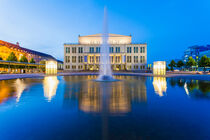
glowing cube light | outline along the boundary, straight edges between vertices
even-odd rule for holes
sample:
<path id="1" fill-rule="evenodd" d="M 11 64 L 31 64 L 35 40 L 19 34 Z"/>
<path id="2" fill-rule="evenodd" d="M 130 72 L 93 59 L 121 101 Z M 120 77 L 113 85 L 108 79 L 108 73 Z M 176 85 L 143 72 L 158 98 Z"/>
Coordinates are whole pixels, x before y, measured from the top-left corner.
<path id="1" fill-rule="evenodd" d="M 57 74 L 57 61 L 46 61 L 46 65 L 45 63 L 46 69 L 46 74 Z"/>
<path id="2" fill-rule="evenodd" d="M 153 62 L 153 75 L 165 75 L 166 73 L 166 62 L 164 61 L 155 61 L 157 62 Z"/>

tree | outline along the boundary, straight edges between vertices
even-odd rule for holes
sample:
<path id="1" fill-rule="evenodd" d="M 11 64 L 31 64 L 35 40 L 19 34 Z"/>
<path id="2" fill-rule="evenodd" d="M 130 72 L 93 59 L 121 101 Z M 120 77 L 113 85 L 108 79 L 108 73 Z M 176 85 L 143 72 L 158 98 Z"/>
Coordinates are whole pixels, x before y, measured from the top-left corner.
<path id="1" fill-rule="evenodd" d="M 19 61 L 22 62 L 24 62 L 28 63 L 28 60 L 24 54 L 20 59 Z"/>
<path id="2" fill-rule="evenodd" d="M 17 61 L 17 58 L 13 52 L 12 51 L 6 60 L 9 61 Z"/>
<path id="3" fill-rule="evenodd" d="M 198 63 L 199 67 L 203 67 L 205 72 L 206 69 L 204 68 L 210 65 L 210 61 L 209 63 L 210 59 L 205 55 L 203 56 L 202 56 Z"/>
<path id="4" fill-rule="evenodd" d="M 171 67 L 172 72 L 174 69 L 175 66 L 176 68 L 176 62 L 173 60 L 172 60 L 169 65 L 169 67 Z"/>
<path id="5" fill-rule="evenodd" d="M 0 55 L 0 60 L 3 60 L 1 56 Z"/>
<path id="6" fill-rule="evenodd" d="M 177 63 L 177 67 L 180 68 L 184 66 L 184 62 L 181 60 L 180 59 Z"/>
<path id="7" fill-rule="evenodd" d="M 31 58 L 30 63 L 35 63 L 35 62 L 34 58 Z"/>
<path id="8" fill-rule="evenodd" d="M 195 66 L 196 66 L 196 61 L 190 56 L 188 59 L 187 64 L 186 62 L 186 66 L 190 67 Z"/>

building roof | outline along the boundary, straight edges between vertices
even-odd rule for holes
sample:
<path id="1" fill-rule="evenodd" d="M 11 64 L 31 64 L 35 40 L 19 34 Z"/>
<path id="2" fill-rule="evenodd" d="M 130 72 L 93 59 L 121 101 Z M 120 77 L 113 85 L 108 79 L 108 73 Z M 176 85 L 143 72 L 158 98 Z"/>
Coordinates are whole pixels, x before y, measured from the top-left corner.
<path id="1" fill-rule="evenodd" d="M 109 37 L 131 37 L 129 36 L 116 34 L 109 34 Z M 92 34 L 94 35 L 81 36 L 79 37 L 101 37 L 103 35 L 101 34 Z"/>
<path id="2" fill-rule="evenodd" d="M 0 40 L 0 45 L 5 46 L 12 49 L 19 49 L 26 52 L 27 53 L 36 55 L 48 58 L 48 59 L 52 59 L 56 60 L 54 57 L 48 54 L 43 53 L 36 51 L 21 47 L 20 47 L 18 43 L 16 44 L 11 43 L 4 41 Z"/>

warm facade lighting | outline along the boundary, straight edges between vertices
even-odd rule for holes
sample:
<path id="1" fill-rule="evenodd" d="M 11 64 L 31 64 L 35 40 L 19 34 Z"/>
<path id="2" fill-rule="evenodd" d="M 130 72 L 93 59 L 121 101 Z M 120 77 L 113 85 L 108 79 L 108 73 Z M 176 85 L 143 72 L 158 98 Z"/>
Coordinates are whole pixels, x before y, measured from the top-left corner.
<path id="1" fill-rule="evenodd" d="M 166 62 L 164 61 L 155 61 L 157 62 L 153 62 L 153 75 L 165 75 L 166 73 Z"/>
<path id="2" fill-rule="evenodd" d="M 57 74 L 57 61 L 46 61 L 46 66 L 45 64 L 46 68 L 46 74 Z"/>

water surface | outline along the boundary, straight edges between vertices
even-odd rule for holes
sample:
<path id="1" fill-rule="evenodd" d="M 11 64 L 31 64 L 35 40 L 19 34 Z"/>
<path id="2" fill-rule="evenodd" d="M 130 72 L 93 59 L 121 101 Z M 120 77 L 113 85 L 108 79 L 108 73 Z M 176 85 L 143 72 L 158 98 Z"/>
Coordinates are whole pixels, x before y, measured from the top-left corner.
<path id="1" fill-rule="evenodd" d="M 34 78 L 20 79 L 0 81 L 0 139 L 3 140 L 47 140 L 59 139 L 82 140 L 116 140 L 167 139 L 196 139 L 203 140 L 210 139 L 210 81 L 191 80 L 176 78 L 152 77 L 128 76 L 114 76 L 121 81 L 113 82 L 96 82 L 92 80 L 98 78 L 95 76 L 67 76 L 63 77 L 49 76 L 44 78 Z"/>

